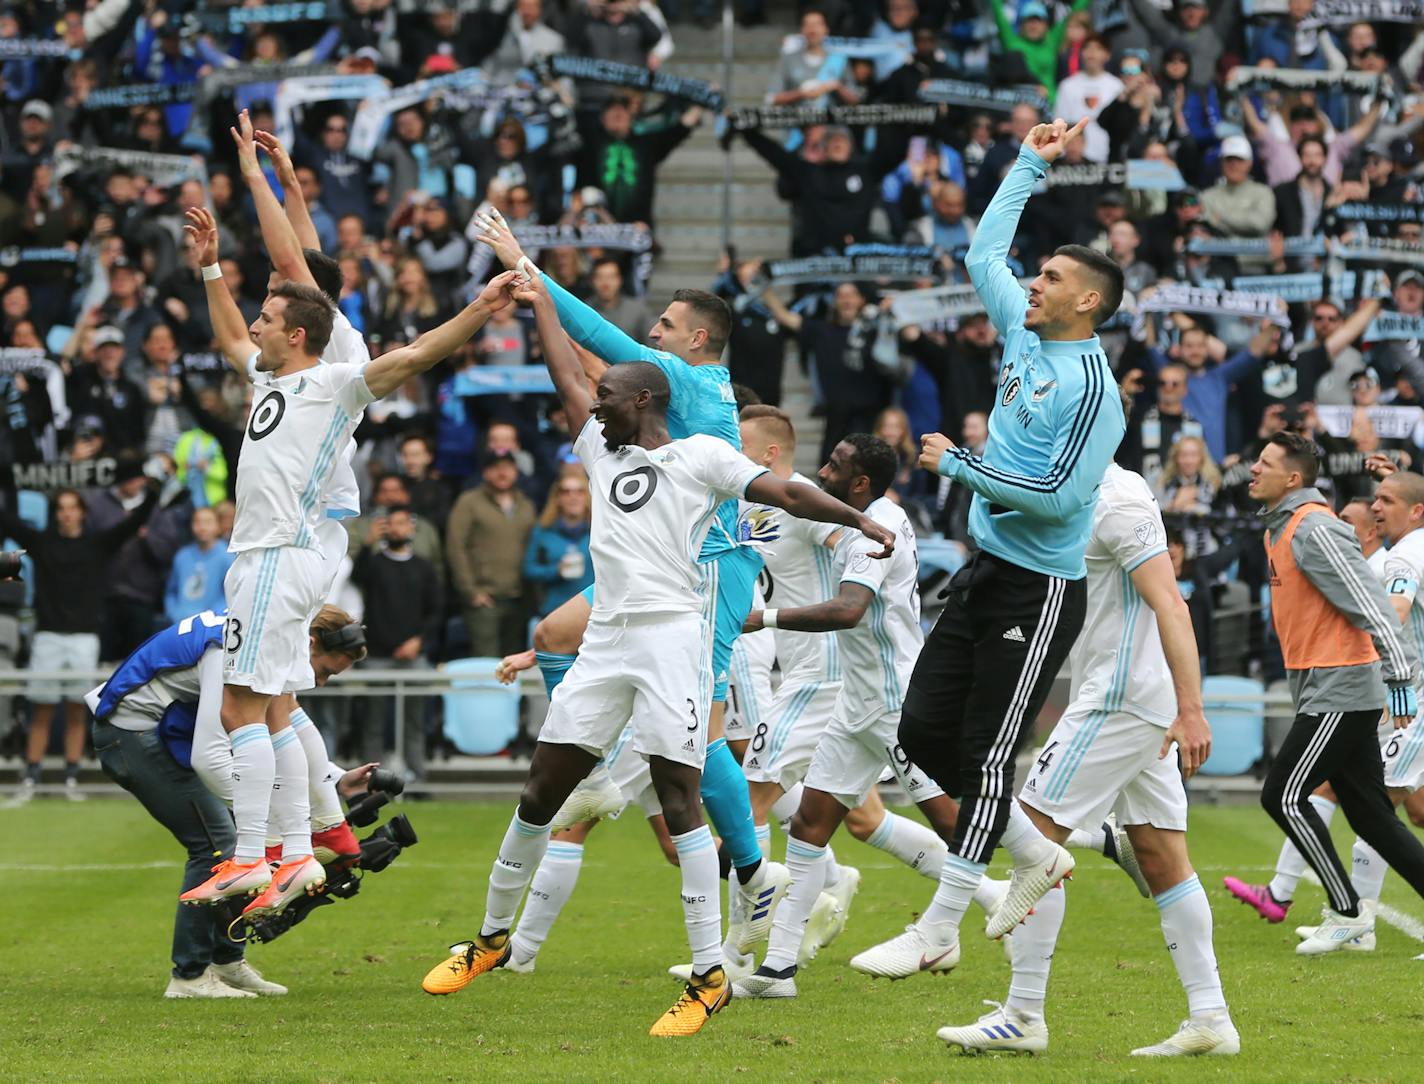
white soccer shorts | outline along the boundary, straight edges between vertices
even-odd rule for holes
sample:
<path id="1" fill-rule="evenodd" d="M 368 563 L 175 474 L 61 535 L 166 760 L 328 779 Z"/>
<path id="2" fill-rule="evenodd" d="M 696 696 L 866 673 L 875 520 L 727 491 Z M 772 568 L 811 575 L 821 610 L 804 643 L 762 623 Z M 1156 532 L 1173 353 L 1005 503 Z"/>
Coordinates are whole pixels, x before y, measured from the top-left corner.
<path id="1" fill-rule="evenodd" d="M 724 735 L 729 742 L 750 740 L 771 707 L 773 699 L 771 675 L 775 659 L 775 630 L 765 630 L 741 635 L 733 646 L 729 677 L 729 692 L 724 720 Z"/>
<path id="2" fill-rule="evenodd" d="M 709 623 L 698 613 L 630 619 L 627 623 L 589 621 L 576 661 L 555 691 L 538 741 L 554 744 L 573 744 L 602 757 L 613 747 L 625 726 L 632 727 L 632 750 L 646 758 L 655 756 L 701 769 L 705 758 L 711 687 L 711 636 Z"/>
<path id="3" fill-rule="evenodd" d="M 1424 726 L 1420 720 L 1422 716 L 1416 716 L 1409 726 L 1401 730 L 1395 729 L 1391 720 L 1382 721 L 1379 730 L 1379 738 L 1384 767 L 1385 785 L 1390 788 L 1398 788 L 1412 792 L 1424 785 Z"/>
<path id="4" fill-rule="evenodd" d="M 799 674 L 794 672 L 783 681 L 764 720 L 755 730 L 743 758 L 743 770 L 749 781 L 775 783 L 786 791 L 805 778 L 815 752 L 839 700 L 842 686 L 839 681 L 817 680 L 814 670 Z"/>
<path id="5" fill-rule="evenodd" d="M 238 555 L 223 581 L 229 611 L 224 636 L 224 684 L 246 687 L 259 694 L 273 695 L 309 690 L 316 683 L 310 663 L 309 621 L 325 600 L 331 573 L 320 551 L 291 546 L 247 550 Z"/>
<path id="6" fill-rule="evenodd" d="M 647 818 L 662 814 L 662 808 L 651 778 L 649 762 L 632 747 L 633 728 L 629 726 L 623 730 L 614 746 L 604 758 L 604 765 L 612 781 L 622 792 L 626 801 L 640 806 Z"/>
<path id="7" fill-rule="evenodd" d="M 1018 796 L 1020 801 L 1044 813 L 1063 828 L 1097 829 L 1109 812 L 1116 811 L 1120 825 L 1148 824 L 1163 830 L 1185 831 L 1187 824 L 1187 799 L 1175 754 L 1159 760 L 1158 756 L 1166 729 L 1127 712 L 1070 706 L 1051 732 Z"/>
<path id="8" fill-rule="evenodd" d="M 804 780 L 805 786 L 830 794 L 849 809 L 857 808 L 866 800 L 887 766 L 892 769 L 912 801 L 917 804 L 943 794 L 942 789 L 908 759 L 898 743 L 900 710 L 888 710 L 879 704 L 848 705 L 842 695 L 837 702 L 812 758 Z"/>

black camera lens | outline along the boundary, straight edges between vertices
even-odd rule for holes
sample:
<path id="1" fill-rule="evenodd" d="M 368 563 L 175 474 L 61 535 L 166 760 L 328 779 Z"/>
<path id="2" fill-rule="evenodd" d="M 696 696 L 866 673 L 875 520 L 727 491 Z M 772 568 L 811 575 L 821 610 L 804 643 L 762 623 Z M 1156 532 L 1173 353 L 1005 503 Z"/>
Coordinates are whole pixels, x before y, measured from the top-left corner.
<path id="1" fill-rule="evenodd" d="M 21 562 L 23 554 L 21 551 L 0 551 L 0 580 L 19 578 L 21 571 Z"/>
<path id="2" fill-rule="evenodd" d="M 368 786 L 368 790 L 375 792 L 381 792 L 393 796 L 399 795 L 404 791 L 405 782 L 402 776 L 398 773 L 389 769 L 377 768 L 372 772 Z"/>

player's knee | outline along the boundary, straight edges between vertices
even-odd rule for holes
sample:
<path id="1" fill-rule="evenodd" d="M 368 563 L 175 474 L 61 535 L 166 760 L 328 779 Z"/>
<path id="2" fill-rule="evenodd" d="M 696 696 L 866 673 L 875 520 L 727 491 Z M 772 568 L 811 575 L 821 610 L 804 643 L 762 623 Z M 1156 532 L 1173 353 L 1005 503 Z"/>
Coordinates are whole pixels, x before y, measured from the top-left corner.
<path id="1" fill-rule="evenodd" d="M 552 644 L 554 640 L 554 635 L 547 618 L 538 622 L 533 630 L 532 643 L 535 652 L 550 653 L 554 651 Z"/>
<path id="2" fill-rule="evenodd" d="M 1424 828 L 1424 806 L 1410 803 L 1406 808 L 1407 815 L 1410 821 L 1415 827 Z"/>
<path id="3" fill-rule="evenodd" d="M 856 839 L 865 843 L 876 831 L 883 819 L 885 813 L 873 816 L 858 808 L 849 812 L 845 821 L 845 826 L 848 832 Z"/>
<path id="4" fill-rule="evenodd" d="M 790 823 L 790 836 L 812 846 L 826 846 L 833 832 L 835 825 L 826 823 L 823 819 L 813 813 L 809 813 L 803 808 L 794 813 Z"/>
<path id="5" fill-rule="evenodd" d="M 518 809 L 520 818 L 529 824 L 542 825 L 550 823 L 562 802 L 548 779 L 532 775 L 527 779 L 520 796 Z"/>
<path id="6" fill-rule="evenodd" d="M 700 798 L 695 787 L 690 789 L 679 785 L 671 785 L 659 789 L 659 798 L 670 835 L 677 836 L 695 830 L 701 823 L 699 814 Z"/>

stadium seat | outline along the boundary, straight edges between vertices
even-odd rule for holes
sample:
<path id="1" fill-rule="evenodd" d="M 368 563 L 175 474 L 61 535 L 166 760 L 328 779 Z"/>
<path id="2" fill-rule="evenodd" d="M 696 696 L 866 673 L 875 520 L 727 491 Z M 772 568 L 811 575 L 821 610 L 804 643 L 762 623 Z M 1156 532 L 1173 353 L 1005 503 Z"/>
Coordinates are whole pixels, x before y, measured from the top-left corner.
<path id="1" fill-rule="evenodd" d="M 32 490 L 19 490 L 17 494 L 18 498 L 17 513 L 19 518 L 37 530 L 42 531 L 46 528 L 48 520 L 48 501 L 43 493 Z"/>
<path id="2" fill-rule="evenodd" d="M 500 660 L 495 658 L 464 658 L 450 661 L 443 666 L 444 673 L 463 676 L 452 684 L 452 690 L 442 695 L 444 710 L 443 734 L 459 751 L 468 755 L 487 756 L 498 754 L 509 746 L 519 731 L 520 697 L 518 685 L 502 685 L 495 679 L 495 668 Z"/>
<path id="3" fill-rule="evenodd" d="M 1200 770 L 1204 775 L 1225 776 L 1247 773 L 1261 757 L 1264 751 L 1264 706 L 1260 703 L 1216 699 L 1212 697 L 1262 697 L 1265 689 L 1260 681 L 1246 677 L 1219 675 L 1204 678 L 1202 691 L 1204 712 L 1212 730 L 1212 753 Z"/>

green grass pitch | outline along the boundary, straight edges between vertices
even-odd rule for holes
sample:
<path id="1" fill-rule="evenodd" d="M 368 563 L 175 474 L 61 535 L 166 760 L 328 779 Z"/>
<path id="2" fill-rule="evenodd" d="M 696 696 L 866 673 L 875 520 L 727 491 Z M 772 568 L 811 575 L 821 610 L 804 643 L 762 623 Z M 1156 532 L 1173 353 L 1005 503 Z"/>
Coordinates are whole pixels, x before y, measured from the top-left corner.
<path id="1" fill-rule="evenodd" d="M 873 982 L 845 966 L 851 954 L 900 930 L 929 898 L 931 883 L 848 837 L 837 839 L 839 860 L 860 867 L 865 875 L 847 930 L 801 977 L 795 1002 L 734 1002 L 692 1040 L 654 1040 L 645 1031 L 679 992 L 663 969 L 686 956 L 674 870 L 664 864 L 645 825 L 633 814 L 599 828 L 591 838 L 581 880 L 531 976 L 492 972 L 452 998 L 423 995 L 419 980 L 451 943 L 472 933 L 481 914 L 487 870 L 511 808 L 506 804 L 408 804 L 421 842 L 349 901 L 340 901 L 250 957 L 267 976 L 292 987 L 288 997 L 234 1002 L 164 1002 L 170 925 L 179 879 L 177 846 L 134 802 L 103 800 L 75 806 L 43 800 L 0 815 L 7 842 L 0 860 L 0 1078 L 16 1081 L 491 1081 L 1176 1081 L 1418 1081 L 1424 1060 L 1424 944 L 1381 922 L 1376 953 L 1296 958 L 1290 925 L 1311 920 L 1323 896 L 1305 883 L 1287 925 L 1269 927 L 1219 888 L 1224 871 L 1262 878 L 1281 842 L 1275 827 L 1255 808 L 1197 808 L 1193 814 L 1192 852 L 1214 906 L 1217 955 L 1244 1049 L 1240 1058 L 1167 1063 L 1128 1058 L 1129 1049 L 1164 1038 L 1185 1015 L 1184 999 L 1160 935 L 1156 909 L 1098 855 L 1081 855 L 1049 994 L 1050 1053 L 1040 1058 L 951 1054 L 933 1035 L 937 1026 L 976 1019 L 983 998 L 1003 999 L 1009 973 L 1001 948 L 982 938 L 982 915 L 970 913 L 961 966 L 949 976 Z M 1423 921 L 1424 904 L 1391 873 L 1383 900 Z"/>

